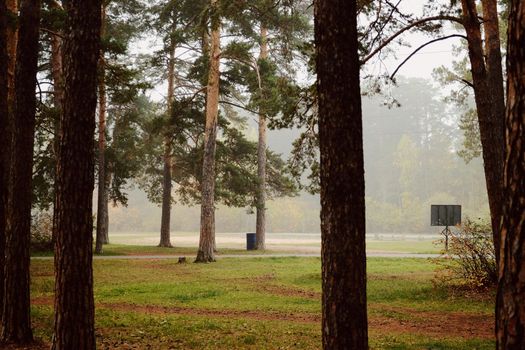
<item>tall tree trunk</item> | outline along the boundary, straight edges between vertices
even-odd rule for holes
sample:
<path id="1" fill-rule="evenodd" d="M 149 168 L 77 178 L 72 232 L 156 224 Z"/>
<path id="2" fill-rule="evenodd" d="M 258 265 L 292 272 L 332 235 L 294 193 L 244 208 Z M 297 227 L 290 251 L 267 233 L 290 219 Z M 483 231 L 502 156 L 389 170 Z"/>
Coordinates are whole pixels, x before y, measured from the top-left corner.
<path id="1" fill-rule="evenodd" d="M 109 238 L 109 187 L 111 183 L 111 179 L 112 175 L 109 169 L 109 164 L 105 170 L 105 191 L 104 196 L 105 196 L 102 208 L 103 213 L 105 221 L 103 227 L 104 229 L 102 233 L 102 244 L 106 245 L 110 243 Z"/>
<path id="2" fill-rule="evenodd" d="M 172 247 L 170 237 L 171 227 L 170 223 L 171 219 L 172 193 L 172 150 L 171 146 L 172 140 L 171 122 L 172 116 L 172 109 L 174 94 L 175 70 L 175 55 L 176 45 L 172 42 L 170 46 L 170 56 L 168 64 L 168 83 L 167 106 L 167 129 L 164 139 L 164 152 L 163 185 L 162 210 L 160 240 L 159 247 Z"/>
<path id="3" fill-rule="evenodd" d="M 6 88 L 4 92 L 7 94 L 7 112 L 4 116 L 6 124 L 6 128 L 1 131 L 4 144 L 6 148 L 2 148 L 2 160 L 5 171 L 3 174 L 3 217 L 0 228 L 0 234 L 2 254 L 2 261 L 0 286 L 2 299 L 0 299 L 0 322 L 3 315 L 5 290 L 4 280 L 5 274 L 5 251 L 9 194 L 10 190 L 9 181 L 9 172 L 11 168 L 12 136 L 13 120 L 15 93 L 15 72 L 16 56 L 17 36 L 18 32 L 17 27 L 9 17 L 11 16 L 16 17 L 18 12 L 18 4 L 17 0 L 5 0 L 3 5 L 7 8 L 5 13 L 6 17 L 5 37 L 6 43 L 5 48 L 7 55 L 7 65 L 3 66 L 7 73 L 6 80 Z"/>
<path id="4" fill-rule="evenodd" d="M 463 21 L 468 41 L 468 48 L 472 74 L 483 155 L 486 182 L 491 218 L 496 258 L 499 262 L 499 246 L 500 238 L 499 231 L 502 203 L 502 189 L 503 179 L 502 175 L 504 163 L 504 107 L 502 103 L 503 93 L 498 90 L 503 88 L 502 78 L 498 78 L 498 74 L 502 77 L 501 72 L 501 62 L 498 70 L 498 55 L 495 51 L 499 46 L 499 38 L 493 37 L 499 35 L 497 28 L 497 14 L 492 16 L 490 21 L 486 24 L 487 52 L 484 52 L 479 19 L 475 0 L 462 0 Z M 489 2 L 494 0 L 487 0 L 485 4 L 485 11 L 489 13 L 494 10 Z M 486 66 L 484 58 L 485 53 L 488 57 Z"/>
<path id="5" fill-rule="evenodd" d="M 30 242 L 33 154 L 36 102 L 35 94 L 38 57 L 38 47 L 40 12 L 40 0 L 27 0 L 22 2 L 20 11 L 15 78 L 15 102 L 14 107 L 12 160 L 9 181 L 10 192 L 8 198 L 5 256 L 4 297 L 2 328 L 2 342 L 26 343 L 32 341 L 32 336 L 30 314 L 30 273 L 29 269 L 30 261 Z"/>
<path id="6" fill-rule="evenodd" d="M 206 109 L 206 120 L 204 141 L 203 170 L 201 186 L 201 221 L 199 247 L 196 262 L 211 262 L 215 260 L 214 253 L 215 247 L 215 205 L 214 201 L 215 183 L 215 161 L 217 129 L 219 94 L 220 66 L 220 20 L 218 12 L 218 0 L 211 0 L 211 37 L 210 62 L 208 78 Z"/>
<path id="7" fill-rule="evenodd" d="M 16 17 L 18 12 L 17 0 L 6 0 L 2 2 L 6 10 L 3 14 L 6 16 L 5 39 L 6 43 L 4 49 L 7 55 L 7 64 L 2 66 L 6 74 L 6 87 L 3 92 L 7 97 L 7 114 L 4 114 L 4 118 L 5 128 L 0 129 L 1 137 L 0 142 L 4 143 L 5 148 L 2 148 L 1 159 L 5 172 L 3 172 L 2 181 L 3 209 L 3 217 L 0 222 L 0 249 L 2 249 L 2 255 L 0 259 L 2 263 L 0 275 L 2 278 L 0 281 L 0 295 L 3 299 L 0 299 L 0 322 L 3 315 L 3 308 L 5 288 L 4 282 L 5 270 L 5 250 L 9 194 L 10 190 L 9 183 L 9 173 L 11 166 L 12 134 L 15 92 L 15 83 L 14 79 L 15 75 L 16 52 L 17 36 L 17 26 L 13 25 L 13 21 L 9 20 L 9 16 Z"/>
<path id="8" fill-rule="evenodd" d="M 499 265 L 499 271 L 498 292 L 496 310 L 496 323 L 497 349 L 514 350 L 520 350 L 525 349 L 525 203 L 525 46 L 523 42 L 525 35 L 525 2 L 517 0 L 512 0 L 510 5 L 508 35 L 507 68 L 506 146 L 506 157 L 504 175 L 504 203 L 501 230 L 501 257 Z"/>
<path id="9" fill-rule="evenodd" d="M 16 24 L 11 24 L 13 25 L 8 25 L 7 32 L 7 49 L 9 58 L 8 71 L 8 97 L 9 105 L 13 106 L 15 98 L 15 72 L 16 58 L 17 46 L 18 28 Z M 16 18 L 18 13 L 18 0 L 5 0 L 8 11 L 11 12 L 11 16 Z"/>
<path id="10" fill-rule="evenodd" d="M 97 75 L 97 65 L 100 55 L 101 1 L 68 0 L 66 4 L 68 33 L 67 31 L 64 48 L 65 97 L 61 125 L 58 165 L 57 188 L 55 263 L 55 316 L 53 349 L 58 350 L 74 349 L 79 350 L 95 350 L 92 256 L 93 228 L 92 203 L 94 184 L 94 145 Z"/>
<path id="11" fill-rule="evenodd" d="M 105 74 L 105 61 L 104 52 L 101 51 L 99 61 L 98 99 L 99 112 L 98 131 L 98 187 L 97 210 L 96 237 L 95 254 L 102 254 L 105 233 L 107 232 L 106 223 L 107 208 L 106 183 L 106 163 L 105 159 L 106 141 L 106 110 L 107 106 Z M 105 4 L 101 10 L 101 28 L 100 33 L 102 39 L 105 36 L 106 16 Z"/>
<path id="12" fill-rule="evenodd" d="M 170 239 L 170 230 L 171 208 L 171 195 L 172 189 L 171 166 L 172 168 L 171 159 L 171 138 L 168 134 L 164 138 L 164 154 L 163 183 L 162 206 L 161 226 L 160 239 L 159 247 L 172 247 Z"/>
<path id="13" fill-rule="evenodd" d="M 54 98 L 53 100 L 55 108 L 60 112 L 62 111 L 62 105 L 64 97 L 63 65 L 63 45 L 62 32 L 55 34 L 51 34 L 51 70 L 53 82 L 53 90 Z M 52 1 L 51 5 L 55 9 L 62 9 L 62 6 L 56 1 Z M 57 138 L 58 140 L 58 134 L 56 134 Z M 58 131 L 58 128 L 55 130 Z"/>
<path id="14" fill-rule="evenodd" d="M 265 250 L 265 244 L 266 222 L 265 216 L 266 208 L 266 126 L 266 117 L 263 110 L 260 107 L 259 112 L 258 141 L 258 185 L 256 215 L 256 249 L 261 250 Z M 268 56 L 267 29 L 265 25 L 261 23 L 261 39 L 259 60 L 266 60 Z M 263 89 L 260 74 L 259 73 L 259 87 L 261 94 Z"/>
<path id="15" fill-rule="evenodd" d="M 324 349 L 346 349 L 361 350 L 368 349 L 366 290 L 365 215 L 362 125 L 356 14 L 356 1 L 338 0 L 315 0 L 315 39 L 316 47 L 317 87 L 319 102 L 319 130 L 321 161 L 321 206 L 322 256 L 322 340 Z"/>
<path id="16" fill-rule="evenodd" d="M 63 64 L 63 32 L 61 31 L 56 34 L 51 34 L 51 70 L 53 82 L 53 87 L 54 99 L 53 97 L 54 106 L 57 111 L 59 116 L 62 114 L 63 107 L 64 93 Z M 54 131 L 53 150 L 54 160 L 58 158 L 59 137 L 60 121 L 60 116 L 54 122 Z M 56 220 L 56 179 L 57 173 L 56 164 L 55 162 L 53 191 L 55 191 L 53 205 L 53 227 L 55 226 Z M 57 10 L 63 10 L 63 8 L 58 1 L 51 1 L 51 6 Z M 54 234 L 52 239 L 54 243 Z"/>
<path id="17" fill-rule="evenodd" d="M 8 178 L 7 174 L 10 167 L 9 163 L 10 143 L 9 137 L 8 96 L 8 68 L 9 60 L 7 48 L 7 24 L 8 22 L 7 9 L 5 1 L 0 1 L 0 149 L 4 150 L 0 154 L 0 325 L 2 319 L 4 290 L 3 281 L 4 281 L 5 237 L 7 201 L 8 197 Z"/>

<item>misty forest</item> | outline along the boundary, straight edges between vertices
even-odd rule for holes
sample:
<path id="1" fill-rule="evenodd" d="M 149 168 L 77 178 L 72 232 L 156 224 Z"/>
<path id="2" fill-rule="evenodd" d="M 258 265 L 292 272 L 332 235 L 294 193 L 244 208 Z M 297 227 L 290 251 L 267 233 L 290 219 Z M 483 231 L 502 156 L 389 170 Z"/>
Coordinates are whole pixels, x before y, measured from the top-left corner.
<path id="1" fill-rule="evenodd" d="M 180 349 L 452 349 L 525 350 L 525 1 L 513 0 L 0 0 L 0 348 L 9 350 Z"/>

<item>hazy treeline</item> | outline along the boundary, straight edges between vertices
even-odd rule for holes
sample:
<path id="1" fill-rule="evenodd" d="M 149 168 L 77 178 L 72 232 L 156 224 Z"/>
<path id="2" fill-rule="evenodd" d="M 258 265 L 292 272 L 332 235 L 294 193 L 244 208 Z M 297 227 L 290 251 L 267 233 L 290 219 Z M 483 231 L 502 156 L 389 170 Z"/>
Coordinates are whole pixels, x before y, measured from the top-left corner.
<path id="1" fill-rule="evenodd" d="M 487 216 L 488 212 L 485 184 L 481 159 L 477 158 L 467 163 L 457 155 L 462 146 L 463 134 L 458 125 L 460 113 L 455 107 L 443 101 L 442 91 L 426 79 L 403 78 L 398 81 L 398 87 L 393 88 L 390 96 L 363 97 L 364 140 L 367 212 L 367 232 L 434 232 L 438 229 L 429 226 L 430 204 L 463 204 L 463 215 L 472 217 Z M 301 196 L 274 200 L 268 203 L 267 219 L 268 232 L 319 232 L 319 197 L 303 193 Z M 130 192 L 129 207 L 110 207 L 111 224 L 111 231 L 155 231 L 159 229 L 160 212 L 158 207 L 149 202 L 139 190 Z M 217 232 L 248 232 L 254 230 L 255 216 L 243 208 L 231 208 L 219 206 L 217 216 Z M 199 208 L 175 205 L 172 214 L 172 231 L 197 231 L 199 227 Z M 269 132 L 269 147 L 288 158 L 293 139 L 300 131 L 276 130 Z M 254 134 L 255 124 L 247 131 L 248 137 Z"/>

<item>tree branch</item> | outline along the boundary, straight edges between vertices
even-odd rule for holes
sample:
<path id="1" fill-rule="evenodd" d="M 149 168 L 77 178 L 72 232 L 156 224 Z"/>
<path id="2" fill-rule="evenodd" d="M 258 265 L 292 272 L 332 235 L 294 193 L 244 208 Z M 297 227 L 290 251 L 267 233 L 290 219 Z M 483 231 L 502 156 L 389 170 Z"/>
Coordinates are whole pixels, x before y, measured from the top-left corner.
<path id="1" fill-rule="evenodd" d="M 39 29 L 43 32 L 46 32 L 54 36 L 56 36 L 62 39 L 64 39 L 64 35 L 61 34 L 61 33 L 54 31 L 51 30 L 44 27 L 42 27 Z"/>
<path id="2" fill-rule="evenodd" d="M 451 35 L 435 39 L 428 42 L 420 46 L 409 55 L 395 70 L 390 77 L 390 79 L 393 79 L 396 74 L 403 65 L 409 60 L 419 51 L 423 48 L 433 43 L 451 38 L 458 37 L 462 38 L 466 40 L 467 40 L 467 37 L 463 35 L 457 34 L 453 34 Z"/>
<path id="3" fill-rule="evenodd" d="M 428 22 L 435 21 L 450 21 L 458 23 L 463 25 L 462 19 L 457 17 L 451 16 L 442 15 L 436 16 L 431 17 L 423 18 L 412 23 L 402 28 L 384 41 L 384 42 L 360 61 L 361 66 L 368 61 L 380 51 L 389 44 L 396 38 L 405 32 L 413 28 Z"/>
<path id="4" fill-rule="evenodd" d="M 220 100 L 219 103 L 221 103 L 233 106 L 255 114 L 256 114 L 260 113 L 258 112 L 239 104 L 225 100 Z"/>

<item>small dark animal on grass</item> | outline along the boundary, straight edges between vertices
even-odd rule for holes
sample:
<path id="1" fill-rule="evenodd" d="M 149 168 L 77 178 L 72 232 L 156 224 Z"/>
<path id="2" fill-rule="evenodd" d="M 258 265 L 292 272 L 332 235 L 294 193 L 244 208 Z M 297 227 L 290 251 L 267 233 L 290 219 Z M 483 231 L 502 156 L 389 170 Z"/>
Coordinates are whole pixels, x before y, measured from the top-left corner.
<path id="1" fill-rule="evenodd" d="M 186 259 L 186 257 L 179 257 L 178 259 L 178 263 L 181 264 L 183 264 L 187 262 Z"/>

